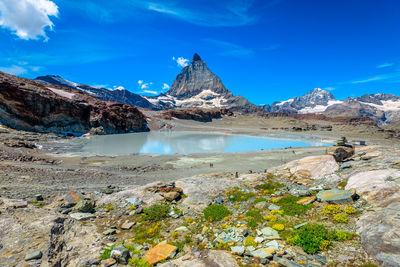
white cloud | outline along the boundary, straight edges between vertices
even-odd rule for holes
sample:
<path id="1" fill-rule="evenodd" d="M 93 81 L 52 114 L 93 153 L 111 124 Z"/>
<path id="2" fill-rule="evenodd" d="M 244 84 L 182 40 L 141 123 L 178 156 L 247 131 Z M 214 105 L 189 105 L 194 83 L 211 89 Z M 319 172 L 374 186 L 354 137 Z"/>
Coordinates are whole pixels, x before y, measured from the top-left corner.
<path id="1" fill-rule="evenodd" d="M 166 90 L 170 88 L 170 86 L 168 84 L 164 83 L 162 87 L 162 90 Z"/>
<path id="2" fill-rule="evenodd" d="M 0 71 L 10 74 L 15 75 L 19 75 L 24 74 L 29 71 L 27 69 L 20 66 L 14 65 L 7 67 L 0 67 Z"/>
<path id="3" fill-rule="evenodd" d="M 377 68 L 383 68 L 390 67 L 394 65 L 394 63 L 384 63 L 379 65 L 378 64 Z"/>
<path id="4" fill-rule="evenodd" d="M 157 95 L 158 93 L 158 92 L 150 90 L 143 90 L 144 93 L 147 93 Z"/>
<path id="5" fill-rule="evenodd" d="M 178 65 L 178 66 L 185 67 L 189 65 L 189 59 L 188 59 L 181 57 L 177 57 L 179 58 L 172 57 L 172 60 L 176 61 Z"/>
<path id="6" fill-rule="evenodd" d="M 106 84 L 94 84 L 96 85 L 92 85 L 92 87 L 99 88 L 106 88 L 109 86 Z"/>
<path id="7" fill-rule="evenodd" d="M 53 1 L 47 0 L 0 0 L 0 26 L 10 30 L 21 39 L 29 40 L 30 39 L 37 39 L 42 36 L 44 40 L 48 40 L 45 30 L 48 28 L 52 30 L 54 25 L 49 17 L 52 16 L 58 17 L 58 6 Z"/>
<path id="8" fill-rule="evenodd" d="M 144 81 L 143 80 L 139 80 L 138 83 L 139 85 L 143 84 Z"/>
<path id="9" fill-rule="evenodd" d="M 331 87 L 326 87 L 322 89 L 329 91 L 333 91 L 337 88 Z"/>

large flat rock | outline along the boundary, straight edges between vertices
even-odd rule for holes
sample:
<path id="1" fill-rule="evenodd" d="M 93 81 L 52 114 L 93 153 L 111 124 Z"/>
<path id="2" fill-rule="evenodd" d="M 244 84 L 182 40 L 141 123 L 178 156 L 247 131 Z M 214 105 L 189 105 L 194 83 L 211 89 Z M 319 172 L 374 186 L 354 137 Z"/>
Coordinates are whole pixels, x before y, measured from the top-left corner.
<path id="1" fill-rule="evenodd" d="M 157 266 L 164 267 L 208 267 L 212 266 L 213 267 L 239 267 L 235 259 L 229 252 L 220 250 L 202 250 L 204 251 L 197 252 L 190 254 L 169 262 Z"/>

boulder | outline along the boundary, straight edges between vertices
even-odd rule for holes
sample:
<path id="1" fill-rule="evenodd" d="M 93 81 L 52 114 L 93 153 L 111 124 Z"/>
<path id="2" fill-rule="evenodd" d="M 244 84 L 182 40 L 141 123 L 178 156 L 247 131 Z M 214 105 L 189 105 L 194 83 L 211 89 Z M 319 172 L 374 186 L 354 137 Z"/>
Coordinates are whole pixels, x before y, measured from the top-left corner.
<path id="1" fill-rule="evenodd" d="M 362 215 L 357 222 L 357 233 L 361 238 L 362 245 L 366 252 L 381 262 L 383 266 L 394 267 L 400 266 L 400 210 L 400 202 L 395 202 L 374 212 L 368 212 Z"/>
<path id="2" fill-rule="evenodd" d="M 364 172 L 357 173 L 349 177 L 347 182 L 346 189 L 355 189 L 359 195 L 372 204 L 372 205 L 380 207 L 384 207 L 393 202 L 398 201 L 400 202 L 400 186 L 396 180 L 400 180 L 400 170 L 394 169 L 385 169 L 383 170 L 376 170 Z"/>
<path id="3" fill-rule="evenodd" d="M 163 194 L 163 197 L 168 201 L 172 201 L 178 199 L 180 197 L 180 193 L 175 191 L 171 191 L 173 192 L 168 192 Z"/>
<path id="4" fill-rule="evenodd" d="M 35 251 L 30 253 L 25 256 L 25 261 L 27 261 L 37 259 L 41 259 L 43 254 L 42 253 L 39 249 L 38 251 Z"/>
<path id="5" fill-rule="evenodd" d="M 69 216 L 74 219 L 80 221 L 88 220 L 89 219 L 97 217 L 93 214 L 89 213 L 83 213 L 79 212 L 77 213 L 70 213 Z"/>
<path id="6" fill-rule="evenodd" d="M 327 148 L 326 150 L 326 154 L 328 155 L 332 155 L 335 159 L 338 162 L 342 162 L 347 159 L 353 156 L 354 154 L 354 147 L 350 145 L 345 145 L 347 146 L 332 146 Z"/>
<path id="7" fill-rule="evenodd" d="M 151 264 L 154 264 L 166 259 L 175 257 L 177 251 L 177 247 L 169 244 L 163 243 L 161 243 L 152 248 L 144 255 L 143 259 L 144 259 Z"/>
<path id="8" fill-rule="evenodd" d="M 118 263 L 127 264 L 130 257 L 130 255 L 128 249 L 122 244 L 115 247 L 111 250 L 110 257 L 115 259 Z"/>
<path id="9" fill-rule="evenodd" d="M 293 177 L 299 179 L 307 178 L 312 180 L 316 179 L 320 179 L 335 172 L 339 169 L 339 166 L 335 159 L 332 155 L 323 155 L 319 156 L 311 156 L 296 160 L 290 162 L 281 166 L 271 169 L 272 174 L 281 175 L 288 177 Z"/>
<path id="10" fill-rule="evenodd" d="M 354 189 L 348 190 L 333 189 L 329 190 L 324 190 L 317 193 L 316 197 L 318 201 L 325 201 L 331 203 L 341 203 L 352 202 L 355 196 L 356 196 L 356 192 Z"/>
<path id="11" fill-rule="evenodd" d="M 165 267 L 207 267 L 211 266 L 216 267 L 239 267 L 233 255 L 226 251 L 218 250 L 203 250 L 198 252 L 194 252 L 172 261 L 158 265 L 156 266 Z"/>

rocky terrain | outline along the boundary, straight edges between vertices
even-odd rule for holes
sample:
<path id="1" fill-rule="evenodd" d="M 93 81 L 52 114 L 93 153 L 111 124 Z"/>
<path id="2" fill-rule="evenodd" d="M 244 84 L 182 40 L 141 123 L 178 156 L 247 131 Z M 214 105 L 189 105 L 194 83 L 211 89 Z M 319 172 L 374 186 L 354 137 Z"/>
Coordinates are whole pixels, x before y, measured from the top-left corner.
<path id="1" fill-rule="evenodd" d="M 137 131 L 147 131 L 148 129 L 146 120 L 142 113 L 135 107 L 118 103 L 101 101 L 74 89 L 54 85 L 50 86 L 45 83 L 18 77 L 0 72 L 0 122 L 13 128 L 23 130 L 43 132 L 59 132 L 75 134 L 83 134 L 92 130 L 98 133 L 125 133 Z"/>
<path id="2" fill-rule="evenodd" d="M 235 172 L 219 171 L 163 181 L 154 180 L 143 185 L 122 187 L 113 179 L 108 180 L 109 184 L 95 191 L 75 188 L 53 193 L 36 193 L 22 199 L 4 197 L 4 187 L 0 192 L 0 266 L 230 266 L 400 266 L 400 248 L 398 243 L 400 227 L 399 211 L 400 199 L 400 152 L 398 142 L 365 146 L 353 146 L 351 141 L 341 138 L 324 153 L 311 156 L 300 155 L 298 159 L 264 169 L 260 165 L 259 171 Z M 61 164 L 58 172 L 65 172 L 69 169 L 62 169 L 63 164 L 45 162 L 46 155 L 35 155 L 27 141 L 15 141 L 7 146 L 8 150 L 2 146 L 2 152 L 12 156 L 13 151 L 31 151 L 31 155 L 37 159 L 36 164 L 46 171 L 48 164 Z M 40 135 L 27 134 L 21 140 L 34 140 Z M 2 140 L 17 140 L 10 136 Z M 89 176 L 78 172 L 77 176 Z M 102 167 L 105 172 L 110 170 L 106 167 Z M 92 166 L 87 170 L 96 171 Z M 32 172 L 36 168 L 32 163 Z M 47 136 L 56 139 L 60 137 Z"/>
<path id="3" fill-rule="evenodd" d="M 367 117 L 371 118 L 379 125 L 389 124 L 400 117 L 400 97 L 392 94 L 384 94 L 364 95 L 360 97 L 352 97 L 342 100 L 344 101 L 338 100 L 328 91 L 317 88 L 300 97 L 295 97 L 285 101 L 275 102 L 271 105 L 262 105 L 261 107 L 268 112 L 271 112 L 303 114 L 312 113 L 323 114 L 329 117 L 335 118 L 342 117 L 344 118 L 349 117 Z"/>
<path id="4" fill-rule="evenodd" d="M 151 109 L 157 109 L 149 101 L 142 96 L 131 92 L 123 88 L 114 89 L 114 90 L 103 88 L 99 88 L 83 84 L 80 84 L 66 80 L 59 76 L 55 75 L 37 76 L 36 80 L 48 83 L 52 85 L 56 85 L 64 87 L 67 87 L 79 90 L 89 95 L 104 101 L 110 101 L 129 105 L 142 108 Z"/>

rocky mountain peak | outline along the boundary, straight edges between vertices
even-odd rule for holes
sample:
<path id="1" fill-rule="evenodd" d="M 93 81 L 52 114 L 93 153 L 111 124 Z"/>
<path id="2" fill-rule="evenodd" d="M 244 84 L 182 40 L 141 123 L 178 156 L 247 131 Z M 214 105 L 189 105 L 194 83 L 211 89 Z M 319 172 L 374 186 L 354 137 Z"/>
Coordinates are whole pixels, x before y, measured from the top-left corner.
<path id="1" fill-rule="evenodd" d="M 217 94 L 228 94 L 229 92 L 224 86 L 221 81 L 220 78 L 213 73 L 211 71 L 196 52 L 190 65 L 182 69 L 181 73 L 177 76 L 170 90 L 165 94 L 172 96 L 182 99 L 189 98 L 197 95 L 206 90 L 210 91 Z"/>
<path id="2" fill-rule="evenodd" d="M 200 57 L 196 52 L 193 56 L 192 62 L 198 61 L 202 61 L 201 57 Z"/>

